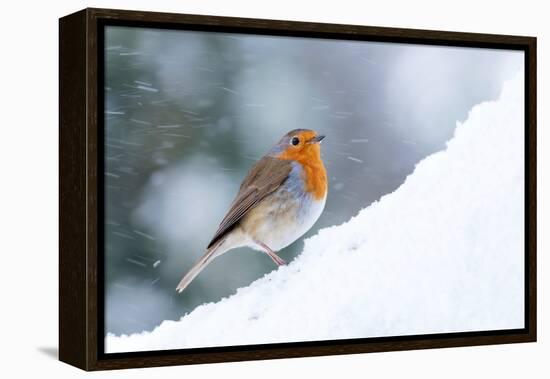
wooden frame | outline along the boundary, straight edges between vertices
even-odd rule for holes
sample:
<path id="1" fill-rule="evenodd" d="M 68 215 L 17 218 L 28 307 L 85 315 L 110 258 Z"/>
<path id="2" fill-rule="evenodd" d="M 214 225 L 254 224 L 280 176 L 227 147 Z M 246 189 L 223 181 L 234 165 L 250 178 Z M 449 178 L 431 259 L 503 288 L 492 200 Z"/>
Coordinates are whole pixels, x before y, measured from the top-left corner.
<path id="1" fill-rule="evenodd" d="M 60 19 L 60 64 L 59 68 L 60 86 L 60 188 L 59 351 L 60 360 L 86 370 L 95 370 L 279 358 L 449 347 L 536 341 L 536 38 L 526 37 L 419 30 L 250 19 L 99 9 L 86 9 Z M 103 354 L 103 302 L 103 279 L 100 248 L 102 244 L 100 222 L 102 218 L 101 164 L 102 148 L 102 116 L 103 93 L 98 85 L 102 77 L 101 53 L 104 24 L 137 26 L 158 25 L 169 28 L 264 34 L 429 44 L 474 47 L 505 48 L 525 51 L 525 151 L 526 193 L 525 292 L 525 328 L 498 332 L 471 332 L 418 336 L 370 338 L 364 341 L 346 340 L 214 348 L 208 348 L 137 353 Z"/>

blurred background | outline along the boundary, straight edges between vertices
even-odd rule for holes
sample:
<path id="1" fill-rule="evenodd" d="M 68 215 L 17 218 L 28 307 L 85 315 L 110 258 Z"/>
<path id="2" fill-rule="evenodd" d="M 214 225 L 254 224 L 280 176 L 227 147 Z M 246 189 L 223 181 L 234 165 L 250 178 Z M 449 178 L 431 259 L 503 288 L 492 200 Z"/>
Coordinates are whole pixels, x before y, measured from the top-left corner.
<path id="1" fill-rule="evenodd" d="M 322 145 L 322 153 L 329 175 L 329 192 L 325 211 L 306 237 L 321 228 L 342 223 L 382 196 L 396 189 L 422 158 L 445 147 L 445 142 L 451 138 L 457 121 L 465 120 L 472 105 L 497 98 L 503 82 L 523 68 L 523 53 L 501 50 L 462 48 L 181 31 L 127 27 L 106 27 L 105 39 L 105 332 L 120 334 L 152 329 L 164 320 L 178 319 L 202 303 L 219 300 L 276 268 L 268 255 L 248 249 L 234 250 L 218 258 L 181 294 L 175 293 L 175 287 L 183 275 L 204 251 L 248 170 L 286 132 L 295 128 L 311 128 L 327 136 Z M 300 239 L 279 253 L 289 262 L 300 252 L 303 243 Z"/>

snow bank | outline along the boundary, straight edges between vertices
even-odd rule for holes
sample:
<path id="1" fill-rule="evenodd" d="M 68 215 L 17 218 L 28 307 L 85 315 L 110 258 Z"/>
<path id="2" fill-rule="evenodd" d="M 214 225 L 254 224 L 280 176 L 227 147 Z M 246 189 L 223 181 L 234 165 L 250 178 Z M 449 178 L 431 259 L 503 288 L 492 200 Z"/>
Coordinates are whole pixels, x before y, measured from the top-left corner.
<path id="1" fill-rule="evenodd" d="M 289 265 L 272 272 L 231 296 L 216 303 L 204 304 L 177 321 L 166 321 L 152 331 L 128 336 L 106 336 L 106 352 L 117 352 L 283 342 L 515 328 L 523 328 L 523 253 L 524 243 L 523 220 L 524 209 L 523 130 L 523 76 L 519 75 L 505 84 L 499 100 L 475 105 L 464 124 L 458 123 L 454 136 L 445 149 L 422 160 L 400 188 L 364 209 L 347 223 L 321 230 L 317 235 L 306 240 L 303 252 Z"/>

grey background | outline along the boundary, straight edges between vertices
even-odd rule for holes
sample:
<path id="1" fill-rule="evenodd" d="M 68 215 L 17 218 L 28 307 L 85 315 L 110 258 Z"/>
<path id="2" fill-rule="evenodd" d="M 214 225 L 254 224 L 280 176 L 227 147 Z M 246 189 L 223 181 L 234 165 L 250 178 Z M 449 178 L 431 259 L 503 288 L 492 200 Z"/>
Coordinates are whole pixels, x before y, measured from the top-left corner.
<path id="1" fill-rule="evenodd" d="M 174 290 L 180 278 L 202 253 L 248 170 L 284 133 L 295 128 L 311 128 L 326 136 L 321 152 L 329 174 L 329 193 L 324 213 L 306 237 L 323 227 L 340 224 L 374 201 L 396 189 L 422 158 L 444 148 L 458 121 L 464 120 L 473 105 L 496 98 L 503 82 L 523 67 L 523 54 L 512 51 L 261 36 L 119 27 L 108 27 L 106 31 L 105 100 L 105 248 L 106 332 L 118 334 L 150 330 L 165 319 L 177 319 L 197 306 L 230 295 L 276 267 L 265 254 L 246 249 L 235 250 L 215 260 L 180 296 Z M 287 262 L 298 254 L 302 246 L 302 238 L 279 253 Z"/>

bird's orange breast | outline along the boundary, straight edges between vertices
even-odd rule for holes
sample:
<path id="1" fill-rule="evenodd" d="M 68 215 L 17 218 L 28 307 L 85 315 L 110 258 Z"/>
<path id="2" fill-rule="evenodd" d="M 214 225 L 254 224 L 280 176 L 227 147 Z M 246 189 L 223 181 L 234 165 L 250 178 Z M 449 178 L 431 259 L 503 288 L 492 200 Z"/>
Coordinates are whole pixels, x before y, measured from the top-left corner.
<path id="1" fill-rule="evenodd" d="M 303 168 L 303 178 L 305 186 L 305 190 L 310 193 L 317 200 L 321 200 L 326 196 L 327 190 L 327 177 L 326 170 L 320 155 L 320 148 L 318 144 L 312 144 L 298 151 L 288 149 L 279 154 L 278 158 L 281 159 L 293 160 L 301 164 Z"/>

